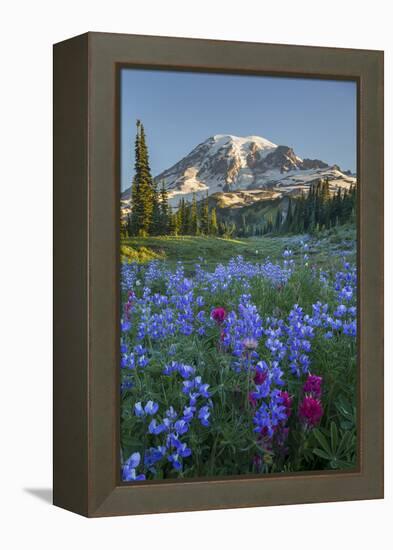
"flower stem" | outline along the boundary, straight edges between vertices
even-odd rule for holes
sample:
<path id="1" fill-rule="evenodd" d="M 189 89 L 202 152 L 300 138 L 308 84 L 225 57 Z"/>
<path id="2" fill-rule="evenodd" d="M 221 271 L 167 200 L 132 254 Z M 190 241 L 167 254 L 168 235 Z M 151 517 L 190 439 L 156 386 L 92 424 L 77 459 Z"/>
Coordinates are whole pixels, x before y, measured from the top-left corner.
<path id="1" fill-rule="evenodd" d="M 250 382 L 251 376 L 251 362 L 250 355 L 247 351 L 247 363 L 246 361 L 247 369 L 246 389 L 245 402 L 245 407 L 246 411 L 248 409 L 250 404 L 249 401 Z"/>

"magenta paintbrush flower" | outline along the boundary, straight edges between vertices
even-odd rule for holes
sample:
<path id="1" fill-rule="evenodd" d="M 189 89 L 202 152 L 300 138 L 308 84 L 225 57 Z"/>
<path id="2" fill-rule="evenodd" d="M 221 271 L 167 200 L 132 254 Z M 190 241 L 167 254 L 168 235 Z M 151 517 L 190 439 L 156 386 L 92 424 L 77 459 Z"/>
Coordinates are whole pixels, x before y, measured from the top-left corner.
<path id="1" fill-rule="evenodd" d="M 313 397 L 308 395 L 306 395 L 300 404 L 299 409 L 299 415 L 300 419 L 307 427 L 312 428 L 318 425 L 323 415 L 323 408 L 321 402 Z"/>
<path id="2" fill-rule="evenodd" d="M 255 373 L 254 377 L 254 381 L 256 385 L 261 385 L 266 381 L 268 374 L 268 370 L 264 371 L 259 370 Z"/>
<path id="3" fill-rule="evenodd" d="M 309 374 L 307 379 L 303 387 L 303 390 L 305 394 L 310 394 L 314 397 L 318 399 L 321 397 L 322 393 L 322 377 L 310 374 Z"/>
<path id="4" fill-rule="evenodd" d="M 222 324 L 224 322 L 227 313 L 225 309 L 221 307 L 217 307 L 212 310 L 211 315 L 212 319 L 218 324 Z"/>

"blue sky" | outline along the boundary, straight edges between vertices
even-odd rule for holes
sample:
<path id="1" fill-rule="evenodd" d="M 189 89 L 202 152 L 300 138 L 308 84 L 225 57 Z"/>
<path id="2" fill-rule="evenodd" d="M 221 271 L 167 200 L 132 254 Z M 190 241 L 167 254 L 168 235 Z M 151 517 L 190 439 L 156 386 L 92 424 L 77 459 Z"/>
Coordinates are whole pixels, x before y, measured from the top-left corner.
<path id="1" fill-rule="evenodd" d="M 135 125 L 137 117 L 143 122 L 147 136 L 152 174 L 157 175 L 189 153 L 195 146 L 214 134 L 230 134 L 240 136 L 259 135 L 279 145 L 289 145 L 301 157 L 318 158 L 330 164 L 337 163 L 342 169 L 356 171 L 356 83 L 350 82 L 310 79 L 231 75 L 132 69 L 127 68 L 121 71 L 121 189 L 129 187 L 133 176 Z"/>

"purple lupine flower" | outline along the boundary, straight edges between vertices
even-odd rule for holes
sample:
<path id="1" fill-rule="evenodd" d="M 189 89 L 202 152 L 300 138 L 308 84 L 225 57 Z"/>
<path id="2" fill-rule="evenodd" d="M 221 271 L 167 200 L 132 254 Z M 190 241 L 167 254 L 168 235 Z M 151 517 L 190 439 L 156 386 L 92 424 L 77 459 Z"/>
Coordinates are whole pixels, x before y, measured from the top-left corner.
<path id="1" fill-rule="evenodd" d="M 135 402 L 134 409 L 135 414 L 137 417 L 141 417 L 145 415 L 144 410 L 142 405 L 141 402 L 137 402 L 136 404 Z"/>
<path id="2" fill-rule="evenodd" d="M 198 417 L 200 421 L 203 426 L 209 426 L 210 424 L 209 420 L 210 414 L 210 409 L 208 406 L 205 406 L 201 407 L 198 413 Z"/>
<path id="3" fill-rule="evenodd" d="M 141 481 L 145 480 L 145 475 L 141 474 L 137 475 L 136 470 L 140 463 L 141 457 L 139 452 L 134 452 L 124 464 L 122 470 L 122 477 L 123 481 Z"/>
<path id="4" fill-rule="evenodd" d="M 158 435 L 166 431 L 167 427 L 164 423 L 160 424 L 158 423 L 156 419 L 153 419 L 150 423 L 148 429 L 149 433 L 154 435 Z"/>
<path id="5" fill-rule="evenodd" d="M 174 430 L 180 435 L 182 435 L 188 432 L 189 428 L 189 426 L 187 422 L 185 420 L 181 419 L 177 421 L 176 421 L 174 425 Z"/>

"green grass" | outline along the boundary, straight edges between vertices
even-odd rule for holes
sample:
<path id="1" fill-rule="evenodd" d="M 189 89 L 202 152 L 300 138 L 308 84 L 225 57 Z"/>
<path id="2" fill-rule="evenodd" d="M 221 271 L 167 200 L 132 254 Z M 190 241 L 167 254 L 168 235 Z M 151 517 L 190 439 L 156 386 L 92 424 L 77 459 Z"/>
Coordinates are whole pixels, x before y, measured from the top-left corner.
<path id="1" fill-rule="evenodd" d="M 126 244 L 121 244 L 120 251 L 121 261 L 125 263 L 130 262 L 144 263 L 149 261 L 156 260 L 161 260 L 165 259 L 165 255 L 157 251 L 157 252 L 149 248 L 142 246 L 131 247 Z"/>
<path id="2" fill-rule="evenodd" d="M 185 266 L 192 268 L 199 257 L 203 258 L 207 265 L 212 268 L 219 262 L 225 263 L 234 256 L 241 255 L 248 261 L 259 261 L 269 258 L 273 261 L 282 257 L 283 251 L 287 248 L 293 249 L 295 256 L 300 253 L 300 242 L 303 238 L 309 243 L 310 251 L 310 263 L 323 267 L 327 265 L 332 266 L 332 262 L 339 261 L 338 252 L 346 251 L 349 259 L 353 260 L 355 255 L 355 228 L 351 226 L 342 226 L 313 236 L 305 235 L 265 237 L 256 237 L 245 239 L 227 239 L 216 237 L 191 236 L 165 237 L 134 237 L 123 239 L 122 243 L 129 251 L 129 256 L 141 262 L 158 257 L 170 264 L 174 264 L 178 261 L 182 261 Z"/>

